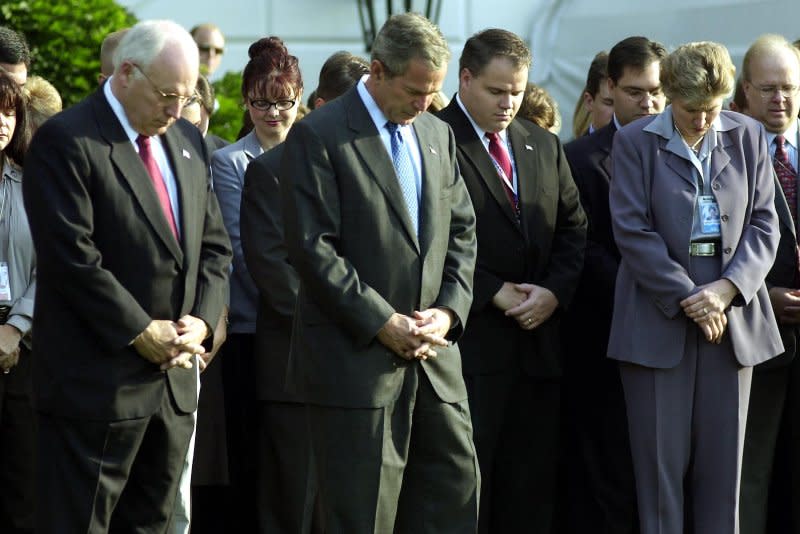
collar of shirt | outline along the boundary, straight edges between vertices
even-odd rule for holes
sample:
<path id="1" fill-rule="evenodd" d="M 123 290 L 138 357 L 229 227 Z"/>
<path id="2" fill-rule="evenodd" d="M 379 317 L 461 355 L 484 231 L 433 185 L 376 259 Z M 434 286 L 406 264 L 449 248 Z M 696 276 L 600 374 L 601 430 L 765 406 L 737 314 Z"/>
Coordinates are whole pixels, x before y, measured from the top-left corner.
<path id="1" fill-rule="evenodd" d="M 617 131 L 619 131 L 622 127 L 622 126 L 618 120 L 615 113 L 612 115 L 612 119 L 615 125 Z"/>
<path id="2" fill-rule="evenodd" d="M 365 82 L 369 79 L 369 75 L 367 74 L 361 78 L 356 87 L 358 93 L 365 107 L 377 130 L 381 140 L 391 160 L 392 156 L 391 143 L 391 136 L 386 126 L 388 120 L 366 87 Z M 413 163 L 416 177 L 418 195 L 421 191 L 422 161 L 418 142 L 411 125 L 398 125 L 398 129 L 407 147 Z"/>
<path id="3" fill-rule="evenodd" d="M 180 208 L 178 198 L 178 192 L 176 179 L 168 162 L 165 150 L 160 135 L 150 136 L 152 152 L 164 180 L 170 200 L 176 225 L 179 232 L 181 232 L 180 219 Z M 103 84 L 103 92 L 111 108 L 138 155 L 139 149 L 138 144 L 136 143 L 139 133 L 134 130 L 129 121 L 121 103 L 116 97 L 111 90 L 113 75 Z"/>

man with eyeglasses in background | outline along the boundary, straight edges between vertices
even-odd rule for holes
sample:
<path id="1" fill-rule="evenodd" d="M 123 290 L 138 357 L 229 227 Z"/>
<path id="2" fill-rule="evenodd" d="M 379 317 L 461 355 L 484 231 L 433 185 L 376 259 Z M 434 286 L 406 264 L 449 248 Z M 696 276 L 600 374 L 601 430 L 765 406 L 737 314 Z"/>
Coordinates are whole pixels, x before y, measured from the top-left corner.
<path id="1" fill-rule="evenodd" d="M 36 330 L 34 389 L 39 417 L 38 470 L 37 533 L 88 532 L 167 532 L 173 516 L 180 478 L 194 426 L 193 414 L 197 407 L 197 371 L 202 366 L 225 301 L 231 251 L 216 199 L 210 190 L 209 159 L 200 131 L 180 117 L 181 109 L 192 97 L 198 73 L 198 52 L 189 33 L 170 21 L 144 21 L 131 28 L 116 48 L 113 76 L 86 99 L 46 122 L 36 133 L 25 162 L 33 174 L 24 183 L 24 198 L 37 255 Z"/>
<path id="2" fill-rule="evenodd" d="M 587 246 L 581 280 L 564 324 L 563 344 L 566 352 L 565 399 L 566 420 L 575 422 L 568 430 L 566 456 L 574 459 L 567 467 L 570 514 L 565 519 L 575 532 L 590 532 L 624 534 L 638 532 L 637 510 L 625 404 L 617 362 L 607 359 L 606 354 L 613 307 L 615 282 L 620 256 L 612 234 L 608 195 L 611 177 L 611 150 L 616 131 L 637 119 L 662 112 L 666 100 L 660 84 L 660 62 L 666 55 L 666 49 L 660 44 L 639 35 L 621 40 L 610 50 L 607 67 L 607 81 L 614 110 L 613 121 L 589 135 L 581 137 L 565 145 L 565 152 L 588 219 Z M 574 325 L 581 325 L 581 335 L 575 336 Z"/>
<path id="3" fill-rule="evenodd" d="M 197 44 L 200 60 L 200 69 L 201 73 L 210 79 L 221 63 L 225 45 L 225 39 L 220 29 L 215 24 L 209 23 L 203 23 L 191 28 L 190 33 Z"/>
<path id="4" fill-rule="evenodd" d="M 800 73 L 800 52 L 782 36 L 769 34 L 758 37 L 743 57 L 742 87 L 746 97 L 746 113 L 762 123 L 767 132 L 767 141 L 777 179 L 775 199 L 780 225 L 781 238 L 775 263 L 766 280 L 773 309 L 780 328 L 786 353 L 754 368 L 745 439 L 741 482 L 740 519 L 741 534 L 760 534 L 765 532 L 800 533 L 800 509 L 796 506 L 800 495 L 800 365 L 797 357 L 798 327 L 800 323 L 800 288 L 797 240 L 797 180 L 799 135 L 798 124 Z"/>

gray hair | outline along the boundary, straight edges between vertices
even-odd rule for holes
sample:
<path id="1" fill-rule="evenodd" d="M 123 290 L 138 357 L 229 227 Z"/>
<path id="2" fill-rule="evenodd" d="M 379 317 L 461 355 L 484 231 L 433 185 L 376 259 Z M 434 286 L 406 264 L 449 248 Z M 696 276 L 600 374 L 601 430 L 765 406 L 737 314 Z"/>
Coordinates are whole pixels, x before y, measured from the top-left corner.
<path id="1" fill-rule="evenodd" d="M 380 61 L 386 68 L 390 77 L 405 74 L 409 62 L 413 59 L 420 59 L 427 63 L 432 70 L 439 70 L 446 66 L 451 56 L 447 43 L 440 29 L 433 23 L 422 15 L 415 13 L 404 13 L 394 15 L 388 19 L 379 32 L 374 41 L 371 54 L 371 59 Z"/>
<path id="2" fill-rule="evenodd" d="M 181 26 L 174 22 L 167 20 L 150 20 L 139 22 L 128 30 L 122 38 L 113 55 L 113 63 L 115 72 L 123 62 L 128 61 L 136 64 L 143 69 L 149 66 L 153 61 L 168 44 L 175 44 L 182 48 L 187 58 L 192 62 L 195 70 L 199 69 L 199 56 L 196 44 L 190 34 Z"/>

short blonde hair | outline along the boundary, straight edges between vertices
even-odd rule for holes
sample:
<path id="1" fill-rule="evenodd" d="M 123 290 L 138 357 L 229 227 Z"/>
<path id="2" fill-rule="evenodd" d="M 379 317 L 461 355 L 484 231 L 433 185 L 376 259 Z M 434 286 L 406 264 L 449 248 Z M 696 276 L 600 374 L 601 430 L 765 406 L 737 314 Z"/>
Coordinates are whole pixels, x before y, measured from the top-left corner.
<path id="1" fill-rule="evenodd" d="M 35 130 L 49 118 L 62 110 L 62 100 L 58 91 L 50 82 L 38 76 L 30 76 L 26 84 L 23 89 L 27 99 L 27 106 L 31 127 Z"/>
<path id="2" fill-rule="evenodd" d="M 693 42 L 681 46 L 661 61 L 660 78 L 664 92 L 669 100 L 678 100 L 690 104 L 700 104 L 719 97 L 727 97 L 734 91 L 736 70 L 728 51 L 723 45 L 712 42 Z"/>

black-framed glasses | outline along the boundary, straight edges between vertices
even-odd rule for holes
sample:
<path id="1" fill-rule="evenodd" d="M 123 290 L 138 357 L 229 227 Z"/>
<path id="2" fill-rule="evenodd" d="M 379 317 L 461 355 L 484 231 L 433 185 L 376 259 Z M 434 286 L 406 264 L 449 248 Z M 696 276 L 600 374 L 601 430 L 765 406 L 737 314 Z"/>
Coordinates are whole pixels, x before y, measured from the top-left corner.
<path id="1" fill-rule="evenodd" d="M 260 111 L 267 111 L 274 106 L 279 111 L 286 111 L 294 107 L 297 101 L 294 99 L 287 99 L 275 101 L 271 101 L 264 99 L 250 99 L 249 101 L 251 106 Z"/>
<path id="2" fill-rule="evenodd" d="M 214 51 L 216 55 L 223 55 L 224 53 L 224 48 L 222 47 L 216 47 L 208 45 L 198 45 L 198 50 L 201 52 L 209 53 L 212 51 Z"/>
<path id="3" fill-rule="evenodd" d="M 134 63 L 131 63 L 148 81 L 153 89 L 160 97 L 163 103 L 171 105 L 177 103 L 183 106 L 189 104 L 192 100 L 197 99 L 199 95 L 195 92 L 190 96 L 175 94 L 177 93 L 167 93 L 158 88 L 156 84 L 152 80 L 144 71 L 141 67 Z"/>

